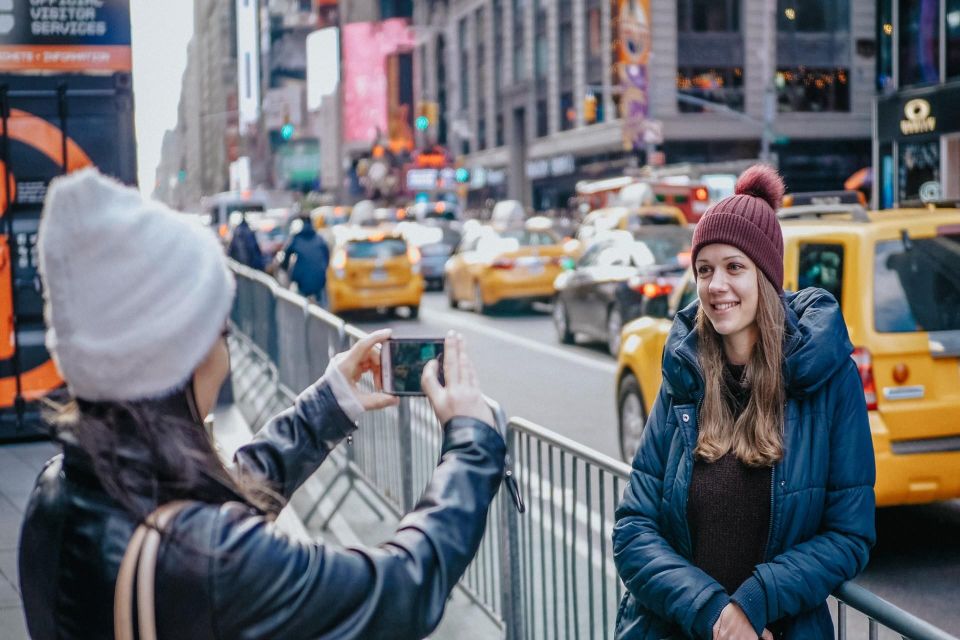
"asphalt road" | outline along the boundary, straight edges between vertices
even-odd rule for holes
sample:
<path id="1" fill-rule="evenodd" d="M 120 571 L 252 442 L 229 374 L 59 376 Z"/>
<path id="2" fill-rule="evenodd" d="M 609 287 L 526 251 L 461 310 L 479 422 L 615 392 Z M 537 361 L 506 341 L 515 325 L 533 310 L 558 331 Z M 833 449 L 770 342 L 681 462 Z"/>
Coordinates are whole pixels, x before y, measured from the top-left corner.
<path id="1" fill-rule="evenodd" d="M 557 342 L 548 309 L 507 308 L 482 317 L 466 309 L 450 310 L 442 293 L 425 294 L 418 320 L 390 319 L 369 315 L 349 317 L 348 321 L 366 330 L 391 326 L 396 336 L 441 336 L 451 328 L 464 335 L 486 394 L 500 401 L 508 415 L 523 417 L 612 457 L 619 458 L 614 390 L 615 363 L 600 344 L 580 343 L 568 347 Z M 949 503 L 881 510 L 878 514 L 879 540 L 867 569 L 857 581 L 883 598 L 956 635 L 960 633 L 960 607 L 955 606 L 960 594 L 960 499 Z"/>

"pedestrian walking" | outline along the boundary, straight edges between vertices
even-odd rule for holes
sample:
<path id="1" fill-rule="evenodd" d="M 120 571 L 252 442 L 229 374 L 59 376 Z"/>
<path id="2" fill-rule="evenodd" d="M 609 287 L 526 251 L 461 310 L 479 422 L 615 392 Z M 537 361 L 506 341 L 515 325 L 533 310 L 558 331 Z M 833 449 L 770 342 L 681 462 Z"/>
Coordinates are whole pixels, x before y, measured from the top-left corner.
<path id="1" fill-rule="evenodd" d="M 247 220 L 245 214 L 241 214 L 241 219 L 233 231 L 228 249 L 228 254 L 230 258 L 252 269 L 262 270 L 266 267 L 265 260 L 256 237 Z"/>
<path id="2" fill-rule="evenodd" d="M 296 284 L 298 292 L 303 296 L 315 298 L 322 306 L 326 307 L 326 273 L 329 262 L 330 253 L 328 245 L 322 236 L 316 232 L 308 216 L 300 216 L 291 224 L 299 227 L 292 236 L 284 250 L 281 267 L 290 274 L 290 280 Z"/>
<path id="3" fill-rule="evenodd" d="M 37 243 L 46 299 L 47 345 L 77 402 L 57 422 L 64 453 L 47 462 L 29 502 L 21 531 L 19 573 L 27 625 L 33 640 L 121 637 L 139 619 L 139 636 L 166 639 L 422 638 L 438 625 L 448 596 L 478 549 L 490 506 L 504 473 L 505 445 L 480 390 L 461 336 L 447 336 L 444 360 L 445 387 L 440 385 L 436 360 L 428 365 L 421 381 L 444 430 L 439 463 L 416 508 L 402 520 L 396 533 L 380 547 L 350 548 L 288 539 L 270 521 L 338 443 L 355 431 L 361 412 L 396 405 L 395 397 L 357 386 L 363 372 L 380 379 L 377 346 L 390 336 L 389 330 L 375 332 L 333 359 L 325 374 L 235 454 L 230 470 L 221 463 L 202 425 L 230 368 L 225 332 L 235 284 L 216 239 L 208 230 L 90 169 L 53 181 L 47 196 Z M 149 581 L 150 538 L 131 537 L 147 520 L 162 532 L 153 581 Z M 142 539 L 141 571 L 128 561 Z M 143 584 L 131 608 L 133 572 Z"/>
<path id="4" fill-rule="evenodd" d="M 675 318 L 663 352 L 663 382 L 633 462 L 630 482 L 618 507 L 613 535 L 615 564 L 627 589 L 618 613 L 616 635 L 621 640 L 677 638 L 731 639 L 782 638 L 812 640 L 835 637 L 826 600 L 831 591 L 863 570 L 874 541 L 874 459 L 863 388 L 838 302 L 825 290 L 812 288 L 789 294 L 783 292 L 783 238 L 776 214 L 785 187 L 771 167 L 753 166 L 739 178 L 735 194 L 716 203 L 696 225 L 691 255 L 699 296 Z"/>

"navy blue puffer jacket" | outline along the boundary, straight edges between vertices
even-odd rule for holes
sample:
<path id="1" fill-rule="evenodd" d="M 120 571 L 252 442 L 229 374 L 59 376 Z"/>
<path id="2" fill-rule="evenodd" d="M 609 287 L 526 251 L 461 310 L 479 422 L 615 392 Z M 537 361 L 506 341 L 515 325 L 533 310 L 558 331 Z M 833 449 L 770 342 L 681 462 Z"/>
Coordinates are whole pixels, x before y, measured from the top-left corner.
<path id="1" fill-rule="evenodd" d="M 627 589 L 618 614 L 617 637 L 623 640 L 678 638 L 711 638 L 713 626 L 723 608 L 733 599 L 743 610 L 759 634 L 770 622 L 782 620 L 786 638 L 810 640 L 834 637 L 826 597 L 843 582 L 856 576 L 864 567 L 875 538 L 874 457 L 862 385 L 851 355 L 852 348 L 836 299 L 819 288 L 786 295 L 785 375 L 788 400 L 785 411 L 784 456 L 772 471 L 771 518 L 765 561 L 734 594 L 727 594 L 719 583 L 691 563 L 692 547 L 686 511 L 697 433 L 697 418 L 705 384 L 698 363 L 695 318 L 699 303 L 695 301 L 677 315 L 663 352 L 663 384 L 646 425 L 623 499 L 617 510 L 613 539 L 615 564 Z"/>

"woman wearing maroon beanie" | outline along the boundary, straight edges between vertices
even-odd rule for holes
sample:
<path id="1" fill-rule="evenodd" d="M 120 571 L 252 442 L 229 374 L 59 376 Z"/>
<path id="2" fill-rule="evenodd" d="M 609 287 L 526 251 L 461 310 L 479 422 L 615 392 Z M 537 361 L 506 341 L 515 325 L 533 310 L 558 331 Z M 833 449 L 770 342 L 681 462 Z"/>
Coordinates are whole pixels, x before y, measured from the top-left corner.
<path id="1" fill-rule="evenodd" d="M 774 169 L 758 165 L 743 172 L 733 195 L 713 205 L 694 232 L 692 256 L 699 298 L 677 314 L 663 353 L 663 383 L 641 439 L 630 481 L 616 515 L 613 539 L 617 570 L 627 589 L 618 614 L 617 637 L 624 640 L 678 638 L 734 639 L 755 638 L 817 639 L 834 637 L 826 597 L 863 569 L 874 541 L 874 459 L 864 396 L 847 331 L 836 300 L 824 290 L 813 288 L 790 294 L 783 293 L 783 238 L 776 214 L 785 186 Z"/>

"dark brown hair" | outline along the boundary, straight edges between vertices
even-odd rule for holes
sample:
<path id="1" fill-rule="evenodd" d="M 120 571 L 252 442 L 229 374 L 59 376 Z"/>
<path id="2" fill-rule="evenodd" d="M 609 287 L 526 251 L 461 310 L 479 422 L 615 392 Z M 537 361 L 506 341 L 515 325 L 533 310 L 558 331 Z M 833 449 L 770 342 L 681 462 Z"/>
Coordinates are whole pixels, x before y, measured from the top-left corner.
<path id="1" fill-rule="evenodd" d="M 192 385 L 158 399 L 127 402 L 94 402 L 76 400 L 61 408 L 53 422 L 61 440 L 77 445 L 89 458 L 96 476 L 105 491 L 139 524 L 158 506 L 172 500 L 186 499 L 215 504 L 236 501 L 245 503 L 272 520 L 284 505 L 284 499 L 262 478 L 231 472 L 225 467 L 204 427 L 195 416 Z"/>

